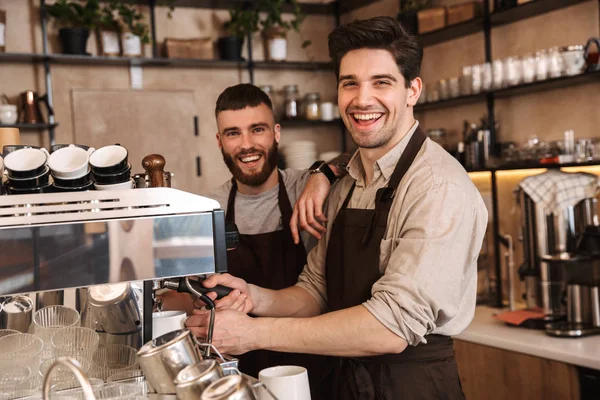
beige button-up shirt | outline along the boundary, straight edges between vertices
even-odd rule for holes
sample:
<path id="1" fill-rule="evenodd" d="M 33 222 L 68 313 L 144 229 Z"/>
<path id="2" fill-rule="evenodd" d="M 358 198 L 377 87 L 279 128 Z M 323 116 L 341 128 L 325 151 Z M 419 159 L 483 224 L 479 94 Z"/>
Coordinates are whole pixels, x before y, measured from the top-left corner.
<path id="1" fill-rule="evenodd" d="M 462 166 L 446 150 L 427 138 L 416 158 L 397 188 L 388 219 L 386 232 L 380 246 L 379 266 L 382 276 L 372 287 L 371 296 L 363 305 L 382 324 L 412 345 L 418 345 L 426 334 L 456 335 L 463 331 L 473 319 L 476 304 L 477 262 L 487 224 L 487 210 L 480 194 Z M 332 189 L 327 207 L 327 215 L 330 221 L 334 220 L 352 185 L 356 186 L 348 207 L 360 209 L 374 209 L 376 190 L 387 185 L 398 161 L 418 125 L 417 121 L 406 136 L 391 150 L 374 164 L 374 179 L 367 185 L 359 151 L 349 162 L 348 175 L 339 181 Z M 309 254 L 307 264 L 299 278 L 298 285 L 306 290 L 319 301 L 323 311 L 327 311 L 327 292 L 325 275 L 327 246 L 332 229 L 328 229 L 326 235 Z"/>

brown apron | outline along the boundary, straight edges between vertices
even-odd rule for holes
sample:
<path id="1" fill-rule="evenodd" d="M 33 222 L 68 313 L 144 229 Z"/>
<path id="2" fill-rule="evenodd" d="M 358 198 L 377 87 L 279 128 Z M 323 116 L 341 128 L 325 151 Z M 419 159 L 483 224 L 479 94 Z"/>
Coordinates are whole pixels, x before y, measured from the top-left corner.
<path id="1" fill-rule="evenodd" d="M 228 252 L 228 273 L 243 279 L 249 283 L 273 290 L 281 289 L 295 285 L 301 272 L 306 264 L 306 252 L 302 240 L 298 245 L 294 244 L 289 225 L 292 214 L 292 209 L 281 173 L 278 170 L 279 182 L 278 203 L 282 218 L 281 222 L 283 230 L 253 235 L 239 234 L 239 243 L 236 249 Z M 239 366 L 241 371 L 256 378 L 262 369 L 278 365 L 298 365 L 307 368 L 308 372 L 313 400 L 331 400 L 329 393 L 324 393 L 325 388 L 331 388 L 330 384 L 325 384 L 328 378 L 331 382 L 331 359 L 323 356 L 256 350 L 239 356 Z M 237 186 L 234 179 L 229 196 L 226 215 L 226 222 L 235 222 L 235 199 L 237 191 Z"/>
<path id="2" fill-rule="evenodd" d="M 452 338 L 439 335 L 426 335 L 427 343 L 408 347 L 400 354 L 389 354 L 370 357 L 340 358 L 335 367 L 335 377 L 336 399 L 347 400 L 398 400 L 464 399 L 454 355 Z M 382 277 L 379 267 L 380 243 L 385 234 L 388 216 L 396 189 L 422 146 L 426 138 L 422 130 L 418 128 L 411 138 L 396 167 L 387 187 L 377 190 L 375 210 L 347 209 L 354 190 L 353 185 L 334 221 L 327 252 L 326 265 L 326 277 L 329 309 L 334 311 L 359 305 L 370 298 L 373 284 Z"/>

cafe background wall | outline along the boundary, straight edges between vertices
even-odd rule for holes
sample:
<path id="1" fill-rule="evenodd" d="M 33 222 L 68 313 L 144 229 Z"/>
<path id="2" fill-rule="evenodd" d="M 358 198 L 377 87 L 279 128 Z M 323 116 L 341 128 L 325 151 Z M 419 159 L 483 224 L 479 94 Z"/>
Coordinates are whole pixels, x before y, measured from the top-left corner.
<path id="1" fill-rule="evenodd" d="M 600 95 L 600 82 L 504 99 L 496 100 L 496 118 L 500 123 L 499 140 L 523 143 L 532 134 L 543 140 L 559 140 L 566 129 L 574 129 L 576 137 L 598 137 L 600 122 Z M 181 149 L 182 153 L 194 152 L 189 159 L 202 158 L 204 175 L 191 185 L 203 194 L 230 177 L 215 144 L 214 103 L 219 93 L 227 86 L 250 81 L 245 70 L 225 69 L 159 68 L 143 67 L 143 90 L 158 92 L 162 90 L 193 90 L 195 114 L 199 116 L 200 136 L 194 149 Z M 590 1 L 497 28 L 492 31 L 493 58 L 524 54 L 548 47 L 584 43 L 590 36 L 599 36 L 599 1 Z M 57 143 L 73 142 L 77 137 L 72 91 L 85 89 L 110 91 L 129 89 L 130 81 L 128 67 L 52 65 L 52 76 L 56 119 L 60 124 L 57 131 Z M 484 62 L 484 38 L 482 32 L 425 48 L 422 72 L 424 82 L 433 83 L 440 79 L 459 75 L 462 66 Z M 0 8 L 7 11 L 7 52 L 42 52 L 38 0 L 0 0 Z M 157 32 L 159 44 L 167 37 L 183 38 L 206 36 L 219 37 L 221 22 L 227 19 L 227 11 L 177 8 L 171 21 L 166 16 L 166 10 L 159 8 L 157 12 Z M 300 34 L 293 32 L 289 34 L 288 59 L 298 61 L 328 61 L 326 36 L 334 26 L 334 16 L 307 16 Z M 286 84 L 298 84 L 301 95 L 311 90 L 320 92 L 324 101 L 335 100 L 335 81 L 331 72 L 256 70 L 255 84 L 271 84 L 278 91 Z M 449 132 L 451 145 L 458 141 L 464 119 L 476 122 L 486 113 L 485 102 L 417 113 L 417 117 L 425 129 L 444 128 Z M 43 92 L 43 67 L 38 65 L 2 63 L 0 67 L 0 93 L 6 93 L 13 98 L 22 91 L 31 89 Z M 499 175 L 500 231 L 518 238 L 518 214 L 512 214 L 512 191 L 525 174 L 516 172 Z M 340 134 L 338 127 L 287 128 L 283 126 L 282 144 L 306 138 L 317 141 L 319 151 L 339 150 Z M 399 0 L 381 0 L 342 16 L 342 23 L 382 15 L 397 16 Z M 121 132 L 122 135 L 134 136 L 137 141 L 154 144 L 159 153 L 172 130 L 157 119 L 146 132 Z M 22 141 L 32 144 L 48 145 L 46 134 L 22 133 Z M 485 198 L 489 199 L 489 178 L 485 176 L 473 177 Z M 50 51 L 59 52 L 56 27 L 50 23 Z M 260 34 L 253 39 L 254 59 L 263 60 Z M 451 5 L 464 0 L 433 0 L 434 5 Z M 88 52 L 97 54 L 96 41 L 93 36 L 88 42 Z M 125 118 L 121 112 L 115 112 L 114 118 L 136 119 L 142 117 L 133 113 Z M 516 245 L 516 267 L 521 263 L 521 245 Z M 306 50 L 301 49 L 300 42 L 311 39 L 313 44 Z M 115 101 L 114 109 L 127 108 L 128 104 Z M 134 171 L 141 171 L 140 160 L 134 160 Z M 189 120 L 189 134 L 193 136 L 193 123 Z M 150 46 L 145 47 L 145 56 L 151 56 Z M 153 118 L 153 113 L 144 113 L 144 118 Z M 117 126 L 128 126 L 122 120 Z"/>

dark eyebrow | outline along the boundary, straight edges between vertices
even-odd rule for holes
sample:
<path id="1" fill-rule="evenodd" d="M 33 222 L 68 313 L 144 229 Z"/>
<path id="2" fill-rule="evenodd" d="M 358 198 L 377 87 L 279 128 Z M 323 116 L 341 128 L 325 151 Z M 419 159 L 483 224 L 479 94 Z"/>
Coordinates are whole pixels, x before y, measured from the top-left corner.
<path id="1" fill-rule="evenodd" d="M 342 75 L 341 77 L 340 75 L 339 81 L 348 80 L 356 80 L 356 76 L 354 75 Z"/>
<path id="2" fill-rule="evenodd" d="M 397 80 L 393 75 L 387 74 L 381 74 L 379 75 L 375 75 L 371 78 L 372 80 L 387 79 L 394 81 L 392 82 L 397 82 Z"/>
<path id="3" fill-rule="evenodd" d="M 251 124 L 249 128 L 252 129 L 260 127 L 267 128 L 269 127 L 268 123 L 264 122 L 258 122 L 260 123 Z"/>
<path id="4" fill-rule="evenodd" d="M 224 134 L 230 132 L 238 131 L 240 129 L 237 127 L 230 127 L 223 129 L 222 133 Z"/>

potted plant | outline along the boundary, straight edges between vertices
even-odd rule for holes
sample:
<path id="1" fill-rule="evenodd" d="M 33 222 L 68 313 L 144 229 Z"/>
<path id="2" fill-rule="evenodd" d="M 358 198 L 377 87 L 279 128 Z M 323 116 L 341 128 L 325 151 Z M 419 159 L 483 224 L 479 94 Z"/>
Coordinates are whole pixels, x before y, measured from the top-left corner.
<path id="1" fill-rule="evenodd" d="M 142 55 L 142 44 L 146 44 L 150 43 L 149 32 L 149 26 L 143 21 L 144 17 L 142 13 L 138 11 L 134 5 L 126 4 L 122 2 L 118 2 L 116 5 L 118 13 L 125 28 L 122 34 L 123 55 L 131 57 L 140 56 Z"/>
<path id="2" fill-rule="evenodd" d="M 415 35 L 418 35 L 418 12 L 428 7 L 431 0 L 400 0 L 400 10 L 398 16 L 398 20 L 407 31 Z"/>
<path id="3" fill-rule="evenodd" d="M 56 21 L 59 27 L 59 35 L 62 51 L 64 54 L 76 54 L 83 55 L 87 54 L 86 49 L 89 36 L 90 30 L 94 29 L 98 21 L 100 5 L 99 7 L 99 0 L 87 0 L 84 5 L 82 2 L 62 0 L 57 0 L 54 4 L 46 6 L 46 10 L 49 16 L 53 17 Z"/>
<path id="4" fill-rule="evenodd" d="M 287 33 L 291 28 L 299 33 L 299 27 L 305 17 L 299 5 L 296 0 L 259 0 L 258 5 L 258 10 L 262 13 L 264 13 L 264 17 L 260 22 L 262 29 L 263 41 L 266 61 L 285 61 L 287 54 Z M 290 22 L 283 19 L 283 4 L 292 4 L 292 14 L 293 18 Z M 301 48 L 306 48 L 310 43 L 310 41 L 304 41 Z"/>
<path id="5" fill-rule="evenodd" d="M 102 7 L 99 14 L 98 29 L 98 33 L 101 51 L 103 56 L 116 56 L 120 55 L 120 37 L 121 27 L 115 15 L 117 11 L 116 2 L 108 2 Z"/>
<path id="6" fill-rule="evenodd" d="M 258 31 L 258 24 L 259 16 L 257 11 L 253 9 L 245 10 L 239 7 L 230 11 L 230 20 L 224 24 L 224 28 L 226 29 L 228 36 L 218 38 L 218 47 L 221 60 L 228 60 L 237 61 L 242 59 L 241 54 L 245 37 L 248 35 Z"/>

